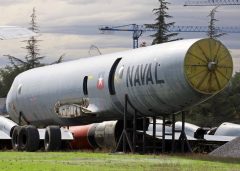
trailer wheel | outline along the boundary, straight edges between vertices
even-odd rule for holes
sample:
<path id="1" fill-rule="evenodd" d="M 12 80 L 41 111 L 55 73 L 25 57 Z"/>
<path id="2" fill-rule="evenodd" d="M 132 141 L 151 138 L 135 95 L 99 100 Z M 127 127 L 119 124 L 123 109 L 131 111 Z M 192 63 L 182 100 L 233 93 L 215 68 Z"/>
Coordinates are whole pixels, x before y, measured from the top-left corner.
<path id="1" fill-rule="evenodd" d="M 45 150 L 46 151 L 56 151 L 60 149 L 61 145 L 61 131 L 59 127 L 57 126 L 48 126 L 46 129 L 44 142 Z"/>
<path id="2" fill-rule="evenodd" d="M 21 128 L 20 126 L 15 126 L 12 134 L 12 140 L 11 138 L 12 146 L 13 150 L 19 150 L 19 145 L 18 140 L 19 132 Z"/>
<path id="3" fill-rule="evenodd" d="M 28 151 L 30 152 L 38 150 L 40 141 L 39 134 L 39 133 L 36 127 L 29 125 L 30 126 L 22 127 L 20 129 L 18 138 L 19 150 L 24 151 Z"/>

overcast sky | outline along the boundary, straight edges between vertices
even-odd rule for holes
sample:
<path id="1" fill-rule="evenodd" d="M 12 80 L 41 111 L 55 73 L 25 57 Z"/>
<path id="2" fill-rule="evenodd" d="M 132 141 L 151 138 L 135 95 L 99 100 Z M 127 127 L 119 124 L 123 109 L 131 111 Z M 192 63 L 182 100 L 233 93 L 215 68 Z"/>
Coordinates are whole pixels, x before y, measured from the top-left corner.
<path id="1" fill-rule="evenodd" d="M 101 25 L 122 25 L 135 23 L 139 24 L 154 23 L 155 17 L 151 10 L 159 6 L 158 0 L 123 0 L 119 1 L 115 0 L 0 0 L 0 25 L 16 25 L 25 27 L 29 27 L 30 16 L 32 12 L 32 8 L 36 7 L 38 25 L 40 26 L 41 36 L 38 38 L 41 39 L 40 47 L 41 49 L 40 53 L 46 57 L 45 62 L 50 62 L 56 60 L 61 54 L 65 54 L 65 60 L 70 60 L 89 56 L 89 46 L 96 45 L 103 54 L 130 49 L 132 48 L 132 36 L 130 32 L 122 33 L 116 32 L 109 35 L 101 34 L 98 28 Z M 174 17 L 170 20 L 176 22 L 176 25 L 208 25 L 208 17 L 209 11 L 214 7 L 183 7 L 185 0 L 169 0 L 169 14 Z M 3 54 L 10 54 L 23 59 L 26 52 L 23 48 L 25 45 L 20 38 L 15 40 L 0 41 L 0 66 L 4 66 L 7 62 Z M 218 26 L 240 26 L 239 18 L 240 14 L 240 6 L 226 6 L 224 7 L 219 7 L 216 17 L 219 19 Z M 233 56 L 240 56 L 240 34 L 228 34 L 221 39 L 226 46 L 231 49 Z M 182 38 L 194 38 L 207 37 L 202 33 L 178 34 Z M 145 41 L 149 45 L 153 39 L 149 36 L 152 33 L 147 32 L 139 39 L 139 43 Z M 96 54 L 96 51 L 92 51 L 92 54 Z"/>

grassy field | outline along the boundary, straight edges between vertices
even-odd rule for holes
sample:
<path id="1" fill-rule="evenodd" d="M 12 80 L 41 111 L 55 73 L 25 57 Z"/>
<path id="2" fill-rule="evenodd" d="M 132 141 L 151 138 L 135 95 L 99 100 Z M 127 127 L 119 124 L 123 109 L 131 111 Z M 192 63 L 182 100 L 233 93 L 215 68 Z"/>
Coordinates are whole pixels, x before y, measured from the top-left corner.
<path id="1" fill-rule="evenodd" d="M 49 153 L 41 152 L 32 153 L 20 152 L 0 152 L 0 171 L 42 171 L 89 171 L 116 171 L 160 171 L 158 170 L 169 171 L 187 170 L 191 171 L 193 170 L 200 171 L 210 171 L 214 170 L 219 171 L 223 170 L 236 171 L 240 170 L 240 160 L 234 159 L 221 159 L 211 158 L 207 156 L 201 155 L 187 155 L 183 156 L 177 155 L 172 156 L 170 155 L 153 155 L 111 154 L 103 153 L 81 152 L 47 152 Z"/>

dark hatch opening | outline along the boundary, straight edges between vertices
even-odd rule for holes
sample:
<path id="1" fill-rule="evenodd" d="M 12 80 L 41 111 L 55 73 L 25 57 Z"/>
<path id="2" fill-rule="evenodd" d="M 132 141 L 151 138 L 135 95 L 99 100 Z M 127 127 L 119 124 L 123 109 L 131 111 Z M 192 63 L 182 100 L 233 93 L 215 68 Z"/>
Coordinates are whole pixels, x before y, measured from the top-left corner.
<path id="1" fill-rule="evenodd" d="M 85 76 L 83 80 L 83 91 L 84 95 L 88 95 L 88 87 L 87 89 L 88 76 Z"/>
<path id="2" fill-rule="evenodd" d="M 118 65 L 122 58 L 117 58 L 119 59 L 116 59 L 112 66 L 110 71 L 109 76 L 108 82 L 109 92 L 111 95 L 115 95 L 116 94 L 115 89 L 114 81 L 116 69 Z"/>

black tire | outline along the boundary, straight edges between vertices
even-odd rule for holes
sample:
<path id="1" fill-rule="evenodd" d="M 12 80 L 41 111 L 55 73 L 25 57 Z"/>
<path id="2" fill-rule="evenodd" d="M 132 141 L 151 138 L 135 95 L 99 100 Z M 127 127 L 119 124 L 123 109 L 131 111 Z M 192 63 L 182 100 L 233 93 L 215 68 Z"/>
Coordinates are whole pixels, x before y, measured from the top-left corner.
<path id="1" fill-rule="evenodd" d="M 15 126 L 13 131 L 11 140 L 12 144 L 12 149 L 15 150 L 19 150 L 19 145 L 18 140 L 19 132 L 21 128 L 20 126 Z"/>
<path id="2" fill-rule="evenodd" d="M 39 133 L 36 127 L 29 125 L 30 126 L 23 127 L 20 129 L 18 139 L 19 150 L 24 151 L 32 152 L 38 150 L 39 148 L 40 139 L 39 137 Z"/>
<path id="3" fill-rule="evenodd" d="M 48 126 L 46 129 L 45 133 L 45 137 L 44 142 L 45 151 L 55 151 L 60 150 L 61 146 L 61 131 L 59 127 L 57 126 Z"/>

